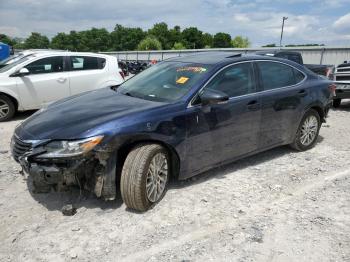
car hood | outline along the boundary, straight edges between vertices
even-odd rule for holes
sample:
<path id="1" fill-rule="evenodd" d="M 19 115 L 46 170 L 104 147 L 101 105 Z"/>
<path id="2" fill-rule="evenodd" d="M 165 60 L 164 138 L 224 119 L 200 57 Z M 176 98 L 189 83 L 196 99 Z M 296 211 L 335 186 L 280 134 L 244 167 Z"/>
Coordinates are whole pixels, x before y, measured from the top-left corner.
<path id="1" fill-rule="evenodd" d="M 110 88 L 106 88 L 89 92 L 62 100 L 50 105 L 47 109 L 42 112 L 36 113 L 29 118 L 16 128 L 15 132 L 18 137 L 24 140 L 41 140 L 64 139 L 74 139 L 86 137 L 90 134 L 102 133 L 106 130 L 99 130 L 100 126 L 110 122 L 114 122 L 114 127 L 116 122 L 122 118 L 129 118 L 140 112 L 142 112 L 166 105 L 163 103 L 155 102 L 136 98 L 124 95 L 117 92 Z"/>

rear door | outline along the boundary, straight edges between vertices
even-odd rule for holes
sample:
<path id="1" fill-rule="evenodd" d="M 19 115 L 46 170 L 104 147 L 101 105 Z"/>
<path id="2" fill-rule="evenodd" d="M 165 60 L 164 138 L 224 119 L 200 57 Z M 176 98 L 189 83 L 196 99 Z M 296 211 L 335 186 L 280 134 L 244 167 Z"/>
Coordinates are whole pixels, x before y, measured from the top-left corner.
<path id="1" fill-rule="evenodd" d="M 106 81 L 107 67 L 105 58 L 83 55 L 85 56 L 69 56 L 68 62 L 69 66 L 69 81 L 72 95 L 92 90 L 99 88 L 102 83 Z"/>
<path id="2" fill-rule="evenodd" d="M 261 126 L 261 131 L 259 143 L 259 148 L 261 149 L 281 144 L 290 143 L 290 139 L 295 135 L 295 128 L 298 124 L 300 117 L 303 112 L 305 103 L 307 103 L 309 90 L 304 83 L 306 76 L 299 70 L 287 64 L 275 61 L 260 61 L 255 63 L 260 77 L 260 85 L 262 109 Z"/>
<path id="3" fill-rule="evenodd" d="M 64 56 L 51 56 L 49 57 L 41 58 L 24 66 L 30 73 L 24 76 L 16 77 L 16 81 L 21 100 L 21 103 L 25 109 L 37 109 L 62 98 L 68 97 L 70 94 L 69 83 L 67 73 L 64 69 Z"/>
<path id="4" fill-rule="evenodd" d="M 256 84 L 254 72 L 253 63 L 249 62 L 244 62 L 230 66 L 218 73 L 208 84 L 204 89 L 211 89 L 220 91 L 226 93 L 230 98 L 227 103 L 210 106 L 202 106 L 199 101 L 188 108 L 187 127 L 188 125 L 187 142 L 187 156 L 188 170 L 192 173 L 197 173 L 212 167 L 213 165 L 233 159 L 256 150 L 258 146 L 258 138 L 260 123 L 261 112 L 260 107 L 260 98 L 256 93 Z"/>

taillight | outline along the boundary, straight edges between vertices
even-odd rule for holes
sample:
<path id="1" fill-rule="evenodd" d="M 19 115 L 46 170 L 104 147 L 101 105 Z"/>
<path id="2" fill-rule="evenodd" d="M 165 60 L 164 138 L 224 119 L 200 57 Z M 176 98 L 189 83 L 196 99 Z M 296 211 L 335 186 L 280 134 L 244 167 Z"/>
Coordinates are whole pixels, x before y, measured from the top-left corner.
<path id="1" fill-rule="evenodd" d="M 123 72 L 121 71 L 119 71 L 120 74 L 123 79 L 124 80 L 125 80 L 125 76 Z"/>
<path id="2" fill-rule="evenodd" d="M 328 86 L 330 87 L 328 87 L 332 95 L 332 96 L 336 96 L 336 84 L 333 83 Z"/>

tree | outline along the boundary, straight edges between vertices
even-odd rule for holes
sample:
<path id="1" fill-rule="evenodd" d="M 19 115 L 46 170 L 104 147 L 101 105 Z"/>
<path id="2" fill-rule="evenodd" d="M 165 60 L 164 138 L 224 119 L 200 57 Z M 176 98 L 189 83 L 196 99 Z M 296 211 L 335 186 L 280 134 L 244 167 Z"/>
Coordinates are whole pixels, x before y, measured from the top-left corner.
<path id="1" fill-rule="evenodd" d="M 114 31 L 112 31 L 110 35 L 112 43 L 111 44 L 111 50 L 120 51 L 136 50 L 138 45 L 142 39 L 146 38 L 146 33 L 140 28 L 132 28 L 124 27 L 121 25 L 117 24 L 114 29 Z"/>
<path id="2" fill-rule="evenodd" d="M 200 49 L 204 47 L 204 45 L 202 39 L 202 31 L 199 30 L 195 27 L 190 27 L 183 30 L 182 35 L 183 40 L 186 46 L 186 48 L 191 49 Z"/>
<path id="3" fill-rule="evenodd" d="M 185 45 L 181 42 L 175 42 L 172 49 L 175 50 L 181 50 L 186 49 Z"/>
<path id="4" fill-rule="evenodd" d="M 169 39 L 168 44 L 172 46 L 173 48 L 175 44 L 176 43 L 178 43 L 182 42 L 182 35 L 180 26 L 175 26 L 174 28 L 169 30 Z"/>
<path id="5" fill-rule="evenodd" d="M 148 36 L 140 42 L 138 46 L 138 50 L 142 50 L 146 51 L 151 50 L 161 50 L 162 48 L 161 42 L 153 36 Z"/>
<path id="6" fill-rule="evenodd" d="M 148 31 L 148 35 L 154 36 L 156 38 L 161 42 L 163 48 L 165 49 L 169 49 L 173 46 L 172 45 L 170 42 L 170 33 L 168 29 L 168 25 L 164 22 L 160 22 L 162 23 L 158 23 L 154 24 L 153 28 L 149 29 Z"/>
<path id="7" fill-rule="evenodd" d="M 206 48 L 211 48 L 213 45 L 213 37 L 212 35 L 208 33 L 204 33 L 202 36 L 202 40 L 203 44 L 205 47 Z"/>
<path id="8" fill-rule="evenodd" d="M 94 52 L 101 51 L 106 51 L 110 49 L 111 45 L 111 41 L 109 33 L 106 29 L 102 28 L 102 29 L 93 28 L 90 30 L 83 31 L 83 33 L 81 36 L 81 40 L 84 45 L 87 49 L 86 51 L 90 51 Z"/>
<path id="9" fill-rule="evenodd" d="M 76 49 L 72 46 L 70 35 L 68 35 L 64 33 L 58 33 L 57 35 L 52 38 L 50 45 L 51 48 L 55 49 L 59 49 L 75 51 Z"/>
<path id="10" fill-rule="evenodd" d="M 274 43 L 272 44 L 268 44 L 264 46 L 261 46 L 265 48 L 266 47 L 276 47 L 276 44 Z"/>
<path id="11" fill-rule="evenodd" d="M 16 43 L 15 39 L 11 38 L 5 34 L 0 34 L 0 42 L 4 43 L 11 46 L 14 46 Z"/>
<path id="12" fill-rule="evenodd" d="M 250 46 L 250 42 L 248 38 L 246 36 L 245 38 L 241 36 L 236 36 L 232 41 L 232 47 L 237 48 L 248 48 Z"/>
<path id="13" fill-rule="evenodd" d="M 42 35 L 41 34 L 36 32 L 32 32 L 30 36 L 26 39 L 24 43 L 24 47 L 28 49 L 45 49 L 49 48 L 49 44 L 50 44 L 49 40 L 46 36 Z"/>
<path id="14" fill-rule="evenodd" d="M 323 44 L 297 44 L 299 45 L 293 44 L 288 44 L 290 45 L 286 45 L 286 47 L 303 47 L 307 46 L 305 47 L 312 46 L 326 46 Z"/>
<path id="15" fill-rule="evenodd" d="M 231 36 L 229 34 L 221 32 L 214 34 L 213 43 L 213 47 L 218 48 L 226 48 L 231 47 Z"/>

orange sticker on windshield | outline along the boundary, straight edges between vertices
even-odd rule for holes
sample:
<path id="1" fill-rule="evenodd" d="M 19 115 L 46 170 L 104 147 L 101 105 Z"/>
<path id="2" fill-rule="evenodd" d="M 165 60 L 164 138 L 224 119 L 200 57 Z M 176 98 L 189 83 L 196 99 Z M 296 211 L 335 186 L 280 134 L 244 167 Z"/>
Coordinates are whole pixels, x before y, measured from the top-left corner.
<path id="1" fill-rule="evenodd" d="M 185 77 L 181 77 L 175 82 L 178 84 L 184 84 L 190 79 L 186 77 Z"/>

